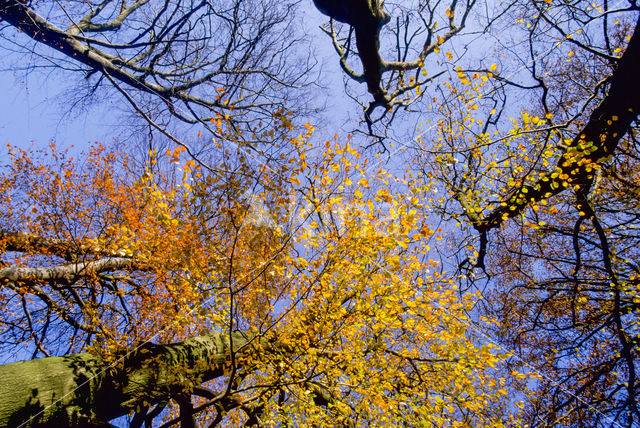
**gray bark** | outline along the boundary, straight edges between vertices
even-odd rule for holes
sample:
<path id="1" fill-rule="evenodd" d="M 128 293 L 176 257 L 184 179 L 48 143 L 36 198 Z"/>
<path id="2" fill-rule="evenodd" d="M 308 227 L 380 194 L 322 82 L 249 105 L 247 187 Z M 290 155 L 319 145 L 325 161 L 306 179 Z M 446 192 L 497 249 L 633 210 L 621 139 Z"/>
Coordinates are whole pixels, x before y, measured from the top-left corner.
<path id="1" fill-rule="evenodd" d="M 212 333 L 169 345 L 159 345 L 147 344 L 134 350 L 110 365 L 106 364 L 100 357 L 86 353 L 24 361 L 0 365 L 0 426 L 58 427 L 63 426 L 108 426 L 107 421 L 125 415 L 140 406 L 150 406 L 167 400 L 174 395 L 187 393 L 194 387 L 206 381 L 222 375 L 228 370 L 231 353 L 246 352 L 254 337 L 241 333 L 232 333 L 233 348 L 228 334 Z"/>

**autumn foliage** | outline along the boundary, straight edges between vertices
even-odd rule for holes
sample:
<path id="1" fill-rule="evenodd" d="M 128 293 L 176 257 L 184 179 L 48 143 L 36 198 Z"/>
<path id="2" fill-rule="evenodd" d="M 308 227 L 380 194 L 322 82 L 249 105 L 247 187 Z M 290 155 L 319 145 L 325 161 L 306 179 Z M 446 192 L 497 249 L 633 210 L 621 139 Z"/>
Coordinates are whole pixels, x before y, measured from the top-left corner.
<path id="1" fill-rule="evenodd" d="M 31 53 L 34 42 L 43 65 L 64 64 L 94 94 L 116 94 L 131 111 L 136 130 L 127 142 L 63 149 L 54 145 L 26 150 L 10 143 L 0 176 L 0 347 L 8 364 L 0 364 L 0 374 L 12 374 L 12 383 L 0 384 L 0 425 L 24 421 L 54 425 L 103 425 L 113 419 L 135 426 L 540 426 L 636 426 L 640 418 L 640 315 L 638 114 L 640 110 L 640 34 L 637 4 L 520 0 L 506 4 L 486 2 L 314 2 L 332 20 L 321 27 L 335 52 L 347 91 L 362 115 L 349 134 L 309 113 L 333 109 L 314 98 L 318 88 L 308 86 L 314 65 L 296 28 L 296 4 L 265 5 L 253 0 L 214 2 L 121 2 L 53 4 L 0 0 L 2 39 Z M 43 381 L 38 374 L 59 370 L 60 378 Z"/>
<path id="2" fill-rule="evenodd" d="M 52 146 L 39 154 L 10 148 L 12 162 L 3 175 L 3 279 L 3 324 L 16 340 L 11 346 L 46 355 L 90 350 L 118 366 L 120 356 L 147 342 L 170 343 L 210 332 L 242 331 L 254 337 L 260 351 L 234 352 L 227 373 L 201 386 L 177 383 L 176 390 L 182 394 L 207 387 L 222 396 L 195 412 L 200 423 L 218 418 L 231 427 L 257 415 L 265 423 L 332 426 L 338 423 L 387 426 L 405 423 L 502 424 L 513 410 L 501 369 L 507 354 L 478 335 L 479 327 L 492 322 L 473 320 L 470 314 L 480 295 L 458 291 L 456 280 L 431 258 L 429 242 L 442 238 L 421 215 L 423 184 L 419 178 L 401 181 L 377 165 L 372 165 L 347 143 L 327 142 L 323 157 L 309 165 L 306 159 L 312 128 L 292 141 L 294 155 L 276 171 L 259 166 L 253 179 L 244 174 L 252 168 L 238 158 L 232 170 L 228 161 L 205 172 L 191 161 L 180 162 L 179 149 L 164 158 L 152 152 L 151 163 L 141 170 L 127 157 L 96 144 L 86 156 L 76 159 Z M 171 419 L 176 408 L 169 406 L 161 417 Z M 131 412 L 153 404 L 141 399 Z"/>

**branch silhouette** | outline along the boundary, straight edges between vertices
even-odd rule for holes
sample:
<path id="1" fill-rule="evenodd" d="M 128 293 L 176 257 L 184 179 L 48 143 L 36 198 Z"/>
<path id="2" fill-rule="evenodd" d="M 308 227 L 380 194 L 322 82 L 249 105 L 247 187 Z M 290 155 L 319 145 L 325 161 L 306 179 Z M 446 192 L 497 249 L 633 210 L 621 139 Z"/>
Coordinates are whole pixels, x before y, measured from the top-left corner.
<path id="1" fill-rule="evenodd" d="M 390 100 L 381 84 L 383 61 L 379 52 L 380 43 L 379 39 L 380 29 L 389 22 L 391 16 L 384 11 L 384 1 L 372 0 L 350 0 L 346 1 L 326 0 L 314 0 L 314 4 L 320 12 L 337 21 L 350 25 L 355 32 L 358 55 L 362 63 L 364 79 L 367 84 L 368 92 L 372 94 L 376 103 L 383 105 L 388 105 Z"/>

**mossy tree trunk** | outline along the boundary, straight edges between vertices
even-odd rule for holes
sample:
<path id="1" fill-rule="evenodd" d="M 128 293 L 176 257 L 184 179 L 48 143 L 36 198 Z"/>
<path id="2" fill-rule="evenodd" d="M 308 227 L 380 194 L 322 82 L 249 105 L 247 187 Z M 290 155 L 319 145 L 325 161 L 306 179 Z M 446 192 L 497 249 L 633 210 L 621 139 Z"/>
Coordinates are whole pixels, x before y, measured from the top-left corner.
<path id="1" fill-rule="evenodd" d="M 109 365 L 101 358 L 89 353 L 37 359 L 0 365 L 0 426 L 106 426 L 109 420 L 125 415 L 139 408 L 166 401 L 174 395 L 182 393 L 206 381 L 222 375 L 228 367 L 232 348 L 235 355 L 248 349 L 248 345 L 252 343 L 252 337 L 242 333 L 226 334 L 214 333 L 193 338 L 180 343 L 165 345 L 146 344 Z"/>

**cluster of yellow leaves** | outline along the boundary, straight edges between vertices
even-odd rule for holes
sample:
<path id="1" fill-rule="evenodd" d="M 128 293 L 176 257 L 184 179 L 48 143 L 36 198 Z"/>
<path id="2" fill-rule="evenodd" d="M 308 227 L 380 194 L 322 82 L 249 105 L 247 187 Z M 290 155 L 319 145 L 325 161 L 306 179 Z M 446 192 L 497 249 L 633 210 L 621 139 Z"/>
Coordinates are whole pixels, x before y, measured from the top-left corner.
<path id="1" fill-rule="evenodd" d="M 454 280 L 430 255 L 428 241 L 441 230 L 431 230 L 422 211 L 424 193 L 416 181 L 399 180 L 381 167 L 373 167 L 349 144 L 327 143 L 324 153 L 313 160 L 307 159 L 313 127 L 308 125 L 304 133 L 290 140 L 292 156 L 275 170 L 262 166 L 251 179 L 237 172 L 249 167 L 239 160 L 234 171 L 221 168 L 206 174 L 187 161 L 182 181 L 169 178 L 182 150 L 169 150 L 167 164 L 154 160 L 139 174 L 127 159 L 96 146 L 82 165 L 53 150 L 54 167 L 32 160 L 26 152 L 13 153 L 14 165 L 0 185 L 13 189 L 14 198 L 2 201 L 15 212 L 24 212 L 16 223 L 22 231 L 76 243 L 75 251 L 85 260 L 116 256 L 132 259 L 131 268 L 109 274 L 123 278 L 114 290 L 106 290 L 98 275 L 86 275 L 87 291 L 99 290 L 105 298 L 87 311 L 101 331 L 91 348 L 106 355 L 141 341 L 171 342 L 209 331 L 241 330 L 273 339 L 274 345 L 260 354 L 243 357 L 240 399 L 254 397 L 264 405 L 263 422 L 273 427 L 281 424 L 331 426 L 347 421 L 374 426 L 414 425 L 499 426 L 508 423 L 512 408 L 501 369 L 506 354 L 491 344 L 485 344 L 475 330 L 483 325 L 468 316 L 480 296 L 458 292 Z M 18 262 L 29 266 L 39 255 L 35 254 Z M 231 413 L 226 417 L 230 426 L 238 415 Z"/>
<path id="2" fill-rule="evenodd" d="M 327 143 L 322 160 L 296 172 L 314 177 L 306 187 L 295 181 L 304 198 L 299 204 L 310 207 L 297 213 L 296 222 L 283 233 L 292 239 L 291 251 L 268 269 L 268 281 L 280 284 L 269 288 L 282 291 L 277 297 L 260 302 L 264 323 L 253 327 L 263 334 L 273 331 L 283 351 L 262 355 L 253 376 L 245 378 L 246 398 L 265 388 L 281 391 L 286 401 L 265 400 L 262 421 L 269 426 L 290 425 L 334 426 L 349 421 L 372 426 L 418 425 L 499 426 L 508 420 L 507 391 L 498 369 L 506 355 L 492 345 L 480 344 L 468 314 L 479 296 L 457 293 L 454 281 L 430 256 L 426 242 L 434 233 L 418 210 L 420 200 L 411 192 L 394 192 L 389 185 L 391 174 L 379 168 L 370 174 L 368 162 L 347 143 Z M 246 296 L 254 300 L 253 292 L 264 293 L 263 286 L 245 285 Z"/>
<path id="3" fill-rule="evenodd" d="M 511 129 L 488 132 L 487 121 L 495 120 L 500 113 L 496 111 L 491 100 L 486 95 L 493 76 L 491 72 L 470 74 L 457 69 L 456 79 L 443 82 L 445 98 L 439 102 L 438 111 L 440 115 L 433 140 L 433 146 L 426 147 L 432 142 L 421 136 L 418 140 L 427 154 L 423 160 L 432 165 L 426 175 L 444 183 L 450 193 L 464 204 L 466 213 L 475 216 L 488 212 L 503 204 L 513 190 L 535 183 L 544 177 L 544 172 L 555 163 L 563 151 L 562 137 L 557 130 L 548 124 L 551 114 L 533 115 L 523 109 L 518 117 L 511 117 Z M 590 148 L 586 147 L 575 156 L 587 155 Z M 496 70 L 497 66 L 493 64 L 489 69 Z"/>

